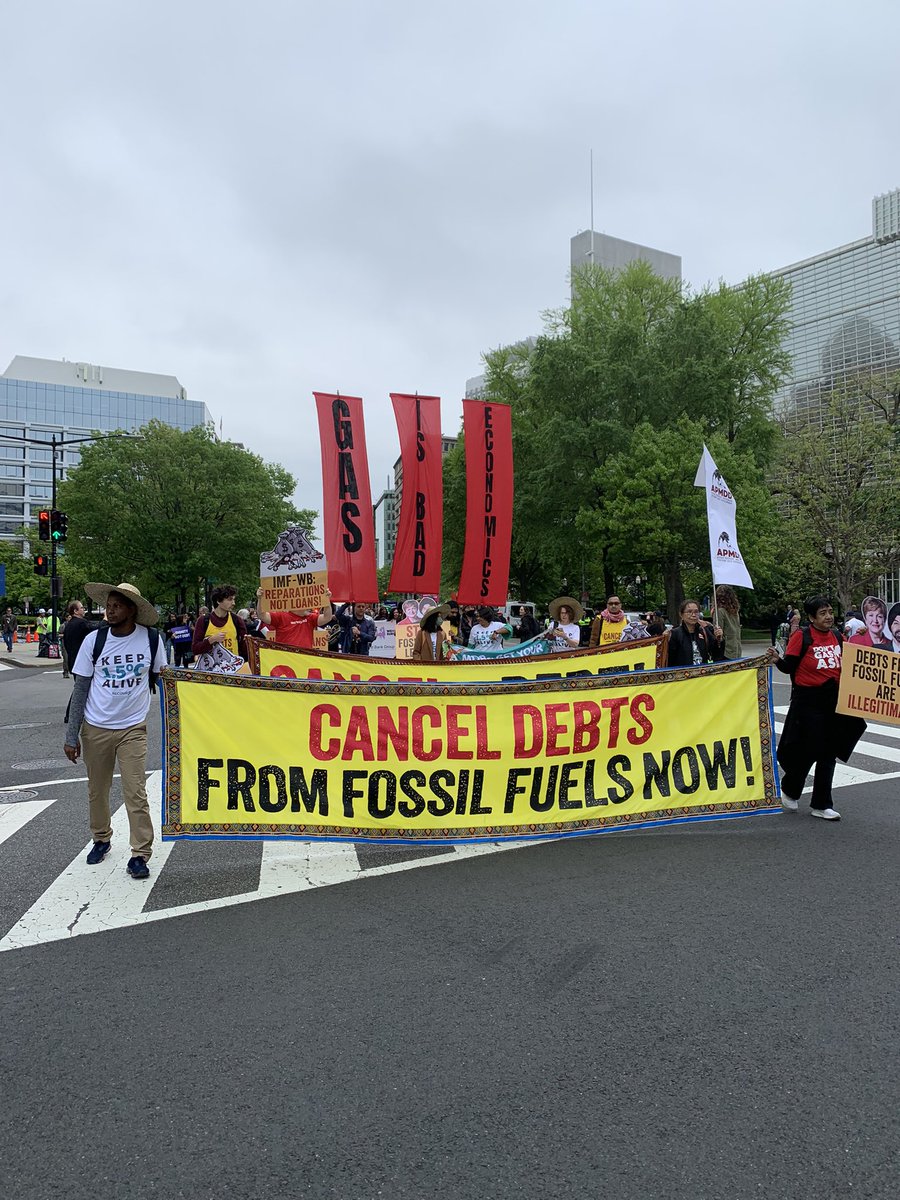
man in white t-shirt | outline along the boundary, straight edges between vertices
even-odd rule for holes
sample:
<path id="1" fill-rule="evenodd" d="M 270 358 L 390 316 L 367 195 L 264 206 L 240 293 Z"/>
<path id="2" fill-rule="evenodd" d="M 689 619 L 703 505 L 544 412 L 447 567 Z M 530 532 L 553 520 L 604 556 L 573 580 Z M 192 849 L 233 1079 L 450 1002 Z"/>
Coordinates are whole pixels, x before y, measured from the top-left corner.
<path id="1" fill-rule="evenodd" d="M 155 626 L 159 617 L 155 609 L 132 584 L 109 585 L 88 583 L 84 591 L 106 611 L 107 627 L 87 634 L 70 669 L 76 680 L 72 696 L 64 750 L 74 764 L 83 750 L 88 779 L 90 821 L 93 845 L 86 859 L 91 866 L 101 862 L 110 849 L 112 835 L 109 794 L 114 771 L 118 762 L 125 807 L 128 815 L 132 856 L 125 868 L 134 879 L 149 878 L 147 860 L 152 852 L 154 833 L 146 791 L 147 723 L 152 681 L 166 664 L 166 652 Z M 98 638 L 103 641 L 97 653 Z"/>

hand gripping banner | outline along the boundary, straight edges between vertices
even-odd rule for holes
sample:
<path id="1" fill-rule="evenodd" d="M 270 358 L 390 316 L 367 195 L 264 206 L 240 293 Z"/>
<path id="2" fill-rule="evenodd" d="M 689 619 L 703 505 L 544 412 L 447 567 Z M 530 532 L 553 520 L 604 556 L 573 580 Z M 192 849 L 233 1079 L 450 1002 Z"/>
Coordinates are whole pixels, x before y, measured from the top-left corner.
<path id="1" fill-rule="evenodd" d="M 403 480 L 400 517 L 390 579 L 390 591 L 404 593 L 440 592 L 443 512 L 442 450 L 440 418 L 440 399 L 436 397 L 391 394 L 401 449 Z"/>
<path id="2" fill-rule="evenodd" d="M 378 598 L 374 528 L 366 451 L 365 432 L 361 398 L 315 393 L 320 436 L 323 482 L 323 517 L 329 586 L 335 599 L 357 602 L 376 602 Z"/>
<path id="3" fill-rule="evenodd" d="M 481 657 L 475 660 L 455 660 L 435 663 L 335 654 L 299 648 L 248 638 L 248 654 L 253 675 L 274 677 L 353 682 L 508 682 L 590 677 L 596 675 L 633 671 L 645 671 L 664 666 L 666 639 L 659 637 L 597 648 L 550 654 L 518 656 L 514 646 L 506 657 Z"/>
<path id="4" fill-rule="evenodd" d="M 466 462 L 466 531 L 464 555 L 458 597 L 460 604 L 503 606 L 507 600 L 512 531 L 513 495 L 513 475 L 511 409 L 506 405 L 467 399 L 463 401 Z"/>
<path id="5" fill-rule="evenodd" d="M 272 838 L 450 842 L 561 836 L 779 811 L 777 777 L 773 769 L 771 692 L 765 658 L 697 668 L 515 684 L 459 684 L 341 683 L 225 676 L 167 669 L 163 671 L 164 751 L 163 838 Z"/>

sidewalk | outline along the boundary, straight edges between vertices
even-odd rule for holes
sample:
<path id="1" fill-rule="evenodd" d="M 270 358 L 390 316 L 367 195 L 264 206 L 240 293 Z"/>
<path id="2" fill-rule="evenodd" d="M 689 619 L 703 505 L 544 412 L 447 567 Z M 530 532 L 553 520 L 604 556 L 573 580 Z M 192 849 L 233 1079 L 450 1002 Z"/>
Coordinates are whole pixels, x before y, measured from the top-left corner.
<path id="1" fill-rule="evenodd" d="M 28 668 L 62 668 L 62 660 L 55 658 L 38 658 L 39 642 L 26 643 L 20 640 L 13 644 L 13 650 L 11 654 L 7 652 L 5 644 L 0 640 L 0 664 Z"/>

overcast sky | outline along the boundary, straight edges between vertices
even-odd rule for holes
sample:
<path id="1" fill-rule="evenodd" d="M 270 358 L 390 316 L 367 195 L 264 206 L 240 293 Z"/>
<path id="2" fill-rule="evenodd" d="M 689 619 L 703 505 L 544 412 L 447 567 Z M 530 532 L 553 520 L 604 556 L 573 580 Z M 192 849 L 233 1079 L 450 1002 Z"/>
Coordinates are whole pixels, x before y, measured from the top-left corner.
<path id="1" fill-rule="evenodd" d="M 4 95 L 0 111 L 0 371 L 16 353 L 178 375 L 190 397 L 205 401 L 226 435 L 294 472 L 300 505 L 321 508 L 321 479 L 312 390 L 364 396 L 373 498 L 377 498 L 399 452 L 388 395 L 391 390 L 441 395 L 444 431 L 457 433 L 465 380 L 480 371 L 482 351 L 541 330 L 541 311 L 566 301 L 570 237 L 590 225 L 589 150 L 595 155 L 595 228 L 682 255 L 685 279 L 695 285 L 781 266 L 869 234 L 871 197 L 900 185 L 896 51 L 900 21 L 898 0 L 753 0 L 665 0 L 419 3 L 194 0 L 9 3 L 0 8 Z"/>

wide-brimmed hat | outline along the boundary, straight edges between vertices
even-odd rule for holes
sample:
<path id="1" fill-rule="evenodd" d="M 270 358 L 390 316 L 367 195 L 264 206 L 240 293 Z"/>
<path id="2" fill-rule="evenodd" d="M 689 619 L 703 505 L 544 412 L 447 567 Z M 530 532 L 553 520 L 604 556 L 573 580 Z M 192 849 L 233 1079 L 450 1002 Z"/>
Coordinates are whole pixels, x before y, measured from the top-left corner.
<path id="1" fill-rule="evenodd" d="M 445 616 L 449 615 L 449 605 L 445 602 L 444 604 L 428 607 L 422 615 L 419 622 L 420 628 L 424 627 L 424 623 L 429 617 L 435 613 Z"/>
<path id="2" fill-rule="evenodd" d="M 135 586 L 129 583 L 123 583 L 116 585 L 95 582 L 85 584 L 84 590 L 90 598 L 102 608 L 105 608 L 110 592 L 119 593 L 135 604 L 137 611 L 135 619 L 137 623 L 146 626 L 155 626 L 158 622 L 159 617 L 156 608 L 145 598 L 141 594 Z"/>
<path id="3" fill-rule="evenodd" d="M 569 596 L 562 596 L 553 600 L 548 606 L 551 617 L 555 622 L 559 617 L 559 611 L 562 606 L 567 606 L 572 613 L 574 622 L 578 622 L 581 618 L 583 614 L 583 608 L 579 601 Z"/>

